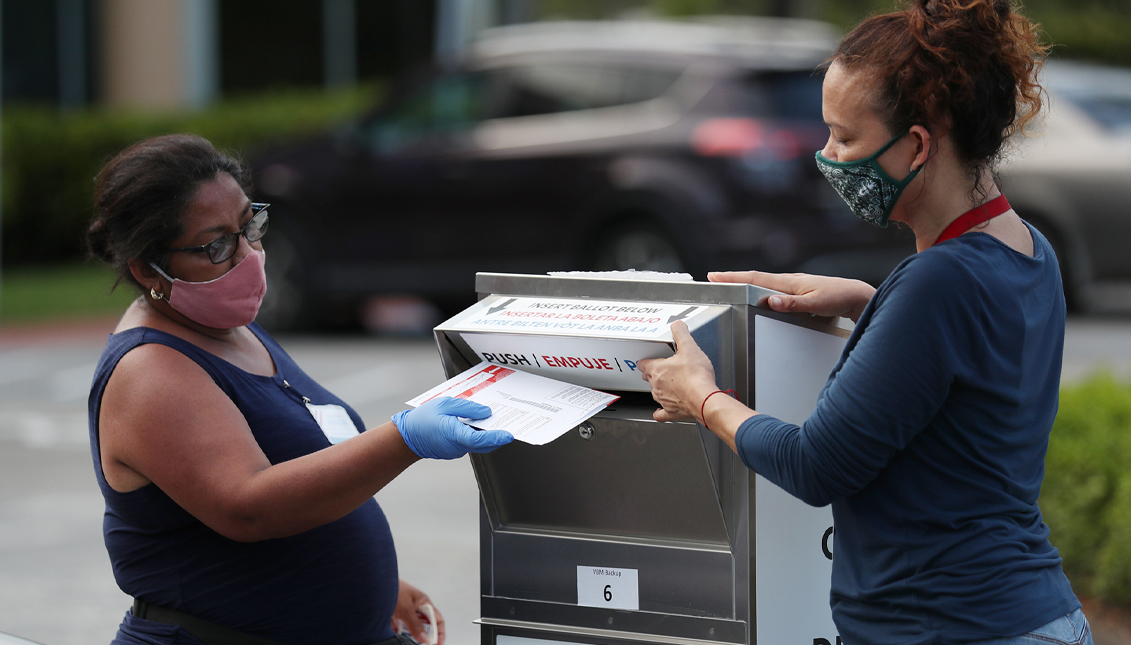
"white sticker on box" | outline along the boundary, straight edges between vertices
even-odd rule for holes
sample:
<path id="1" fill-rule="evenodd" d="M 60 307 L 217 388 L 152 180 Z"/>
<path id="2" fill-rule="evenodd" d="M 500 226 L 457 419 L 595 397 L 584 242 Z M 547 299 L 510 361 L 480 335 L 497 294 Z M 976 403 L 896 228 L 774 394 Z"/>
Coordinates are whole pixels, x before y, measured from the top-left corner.
<path id="1" fill-rule="evenodd" d="M 585 606 L 632 610 L 639 610 L 638 570 L 588 566 L 577 566 L 578 605 Z"/>

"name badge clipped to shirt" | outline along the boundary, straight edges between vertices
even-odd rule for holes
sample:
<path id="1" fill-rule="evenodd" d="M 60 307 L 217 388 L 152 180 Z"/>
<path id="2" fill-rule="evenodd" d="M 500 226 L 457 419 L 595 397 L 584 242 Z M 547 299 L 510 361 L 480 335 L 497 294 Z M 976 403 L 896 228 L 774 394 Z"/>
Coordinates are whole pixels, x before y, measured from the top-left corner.
<path id="1" fill-rule="evenodd" d="M 307 402 L 306 406 L 319 426 L 322 430 L 331 444 L 336 444 L 359 434 L 353 421 L 343 407 L 335 404 L 328 404 L 318 405 Z"/>

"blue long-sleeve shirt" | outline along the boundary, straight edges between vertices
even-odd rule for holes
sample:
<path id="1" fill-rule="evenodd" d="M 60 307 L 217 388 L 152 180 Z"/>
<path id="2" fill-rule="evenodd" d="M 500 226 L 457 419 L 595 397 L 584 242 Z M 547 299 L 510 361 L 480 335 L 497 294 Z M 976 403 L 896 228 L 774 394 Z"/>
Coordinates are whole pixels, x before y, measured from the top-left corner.
<path id="1" fill-rule="evenodd" d="M 1079 607 L 1037 506 L 1050 430 L 1057 410 L 1066 308 L 1056 259 L 1048 242 L 1033 229 L 1035 257 L 1021 255 L 987 234 L 971 233 L 920 252 L 905 260 L 878 289 L 861 316 L 809 419 L 800 428 L 763 414 L 743 422 L 735 439 L 745 465 L 812 506 L 832 505 L 835 528 L 831 599 L 834 620 L 846 645 L 959 643 L 1024 633 Z"/>

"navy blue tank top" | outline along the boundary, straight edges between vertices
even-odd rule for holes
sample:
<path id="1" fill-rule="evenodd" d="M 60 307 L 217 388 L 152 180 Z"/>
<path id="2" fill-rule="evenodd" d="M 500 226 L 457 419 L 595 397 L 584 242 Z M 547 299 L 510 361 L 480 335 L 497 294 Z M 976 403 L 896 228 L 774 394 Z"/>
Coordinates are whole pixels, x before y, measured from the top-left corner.
<path id="1" fill-rule="evenodd" d="M 153 604 L 184 612 L 236 630 L 295 645 L 368 643 L 392 637 L 390 623 L 398 592 L 398 574 L 393 540 L 385 515 L 372 498 L 343 518 L 293 536 L 248 543 L 232 541 L 202 524 L 153 484 L 123 494 L 108 486 L 101 468 L 98 420 L 103 391 L 118 361 L 133 348 L 146 343 L 164 344 L 188 356 L 206 371 L 243 414 L 259 446 L 273 465 L 325 448 L 331 445 L 302 401 L 303 395 L 316 404 L 336 404 L 345 407 L 360 432 L 365 428 L 356 412 L 305 374 L 268 334 L 253 323 L 249 326 L 273 358 L 277 373 L 271 377 L 250 374 L 182 339 L 152 328 L 135 328 L 111 335 L 97 368 L 88 402 L 91 448 L 97 480 L 105 499 L 104 536 L 116 581 L 124 592 Z"/>

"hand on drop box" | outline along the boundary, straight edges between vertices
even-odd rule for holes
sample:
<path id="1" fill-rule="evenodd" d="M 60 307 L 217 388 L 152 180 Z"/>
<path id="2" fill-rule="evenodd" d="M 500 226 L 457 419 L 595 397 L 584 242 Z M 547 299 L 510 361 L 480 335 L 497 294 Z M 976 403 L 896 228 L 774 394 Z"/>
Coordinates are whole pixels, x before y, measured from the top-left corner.
<path id="1" fill-rule="evenodd" d="M 828 317 L 841 316 L 857 321 L 867 303 L 875 292 L 875 288 L 862 281 L 808 274 L 780 274 L 754 271 L 708 273 L 708 281 L 748 284 L 782 292 L 783 295 L 773 295 L 766 299 L 766 303 L 772 310 L 782 312 L 807 313 L 816 316 Z"/>
<path id="2" fill-rule="evenodd" d="M 649 383 L 653 398 L 663 408 L 654 412 L 653 419 L 663 422 L 685 419 L 699 420 L 698 415 L 701 410 L 701 403 L 708 394 L 717 390 L 713 365 L 694 340 L 684 321 L 677 321 L 670 326 L 677 352 L 672 357 L 661 359 L 645 359 L 637 363 L 643 379 Z"/>

